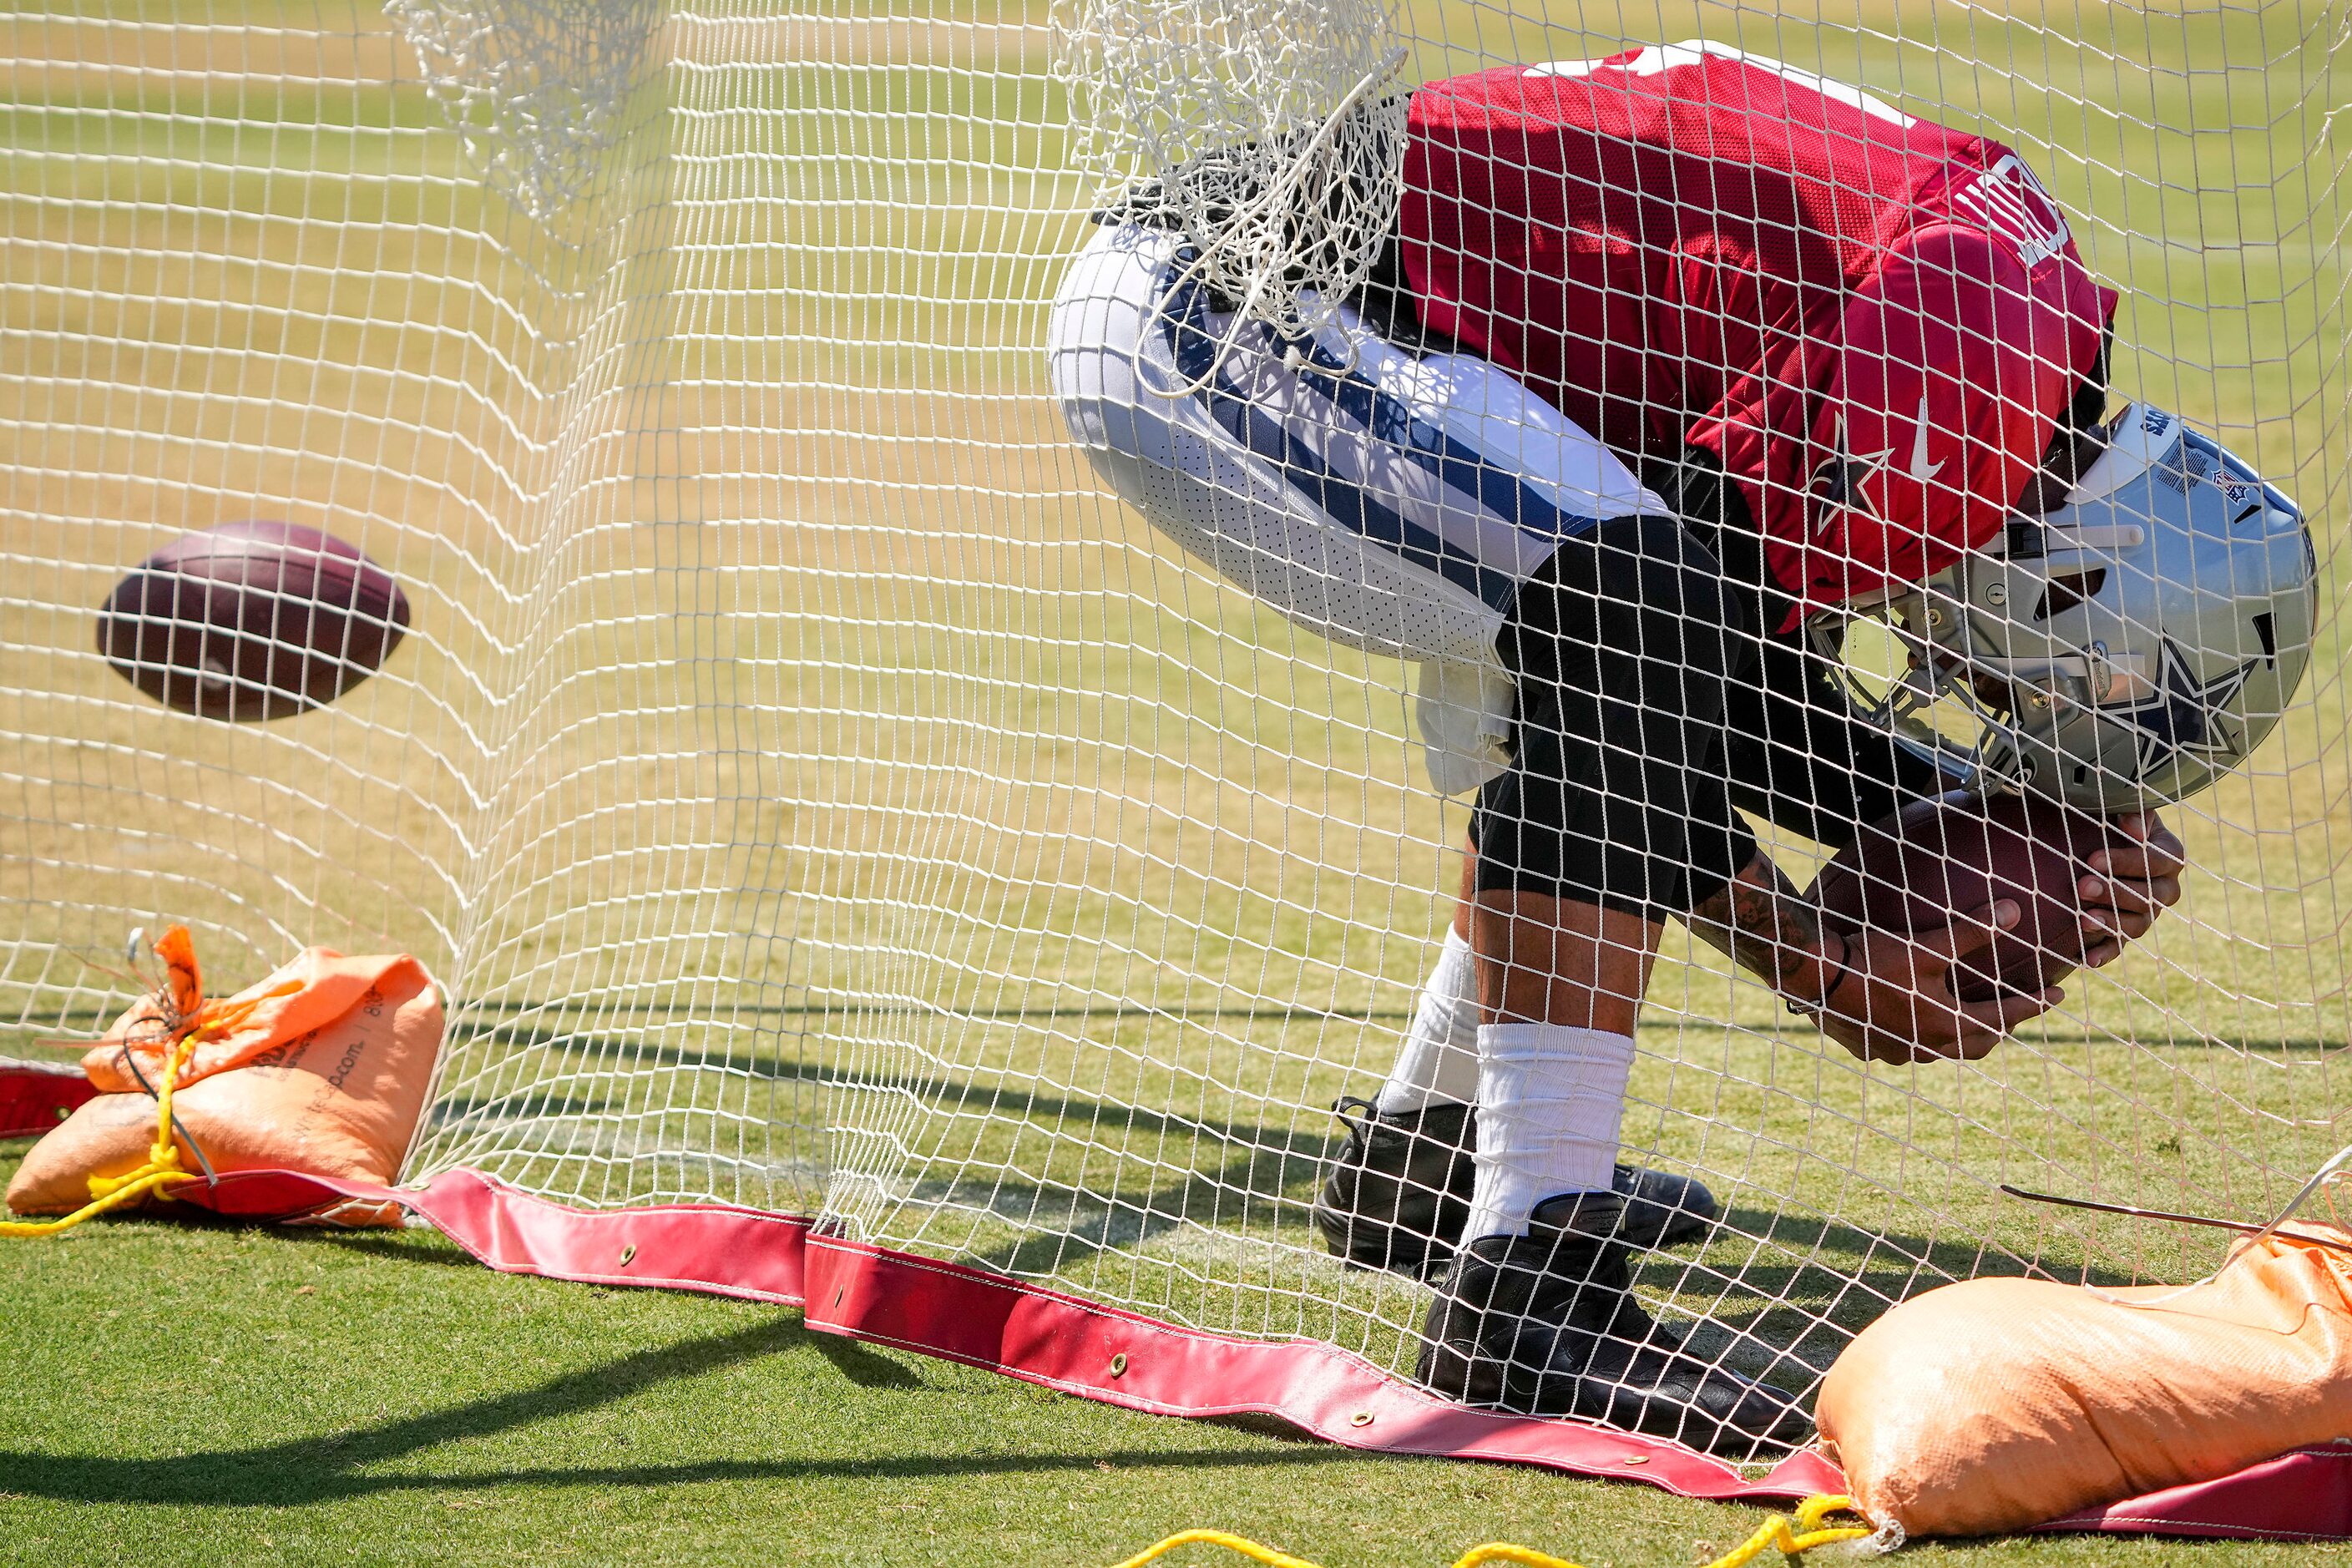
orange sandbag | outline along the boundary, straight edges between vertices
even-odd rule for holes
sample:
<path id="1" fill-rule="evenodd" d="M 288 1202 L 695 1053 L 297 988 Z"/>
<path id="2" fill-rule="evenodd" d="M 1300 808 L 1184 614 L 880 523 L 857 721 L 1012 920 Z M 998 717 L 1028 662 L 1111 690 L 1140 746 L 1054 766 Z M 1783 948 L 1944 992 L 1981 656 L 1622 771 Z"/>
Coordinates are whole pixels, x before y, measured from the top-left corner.
<path id="1" fill-rule="evenodd" d="M 417 1121 L 443 1033 L 442 997 L 423 967 L 407 955 L 354 958 L 313 946 L 263 981 L 206 1014 L 229 1020 L 226 1027 L 200 1032 L 175 1079 L 173 1110 L 180 1167 L 188 1172 L 274 1168 L 379 1184 L 391 1182 Z M 82 1060 L 83 1070 L 100 1091 L 29 1151 L 5 1194 L 8 1206 L 18 1214 L 69 1214 L 92 1201 L 94 1177 L 102 1184 L 145 1166 L 157 1133 L 157 1101 L 150 1092 L 165 1072 L 174 1042 L 162 1022 L 171 1002 L 151 998 L 129 1009 Z M 397 1224 L 397 1210 L 368 1210 L 368 1218 Z"/>
<path id="2" fill-rule="evenodd" d="M 2012 1531 L 2165 1488 L 2222 1477 L 2294 1448 L 2352 1435 L 2352 1255 L 2284 1233 L 2242 1247 L 2213 1280 L 2191 1288 L 2144 1287 L 2100 1291 L 2043 1280 L 1979 1279 L 1937 1289 L 1900 1305 L 1864 1331 L 1832 1365 L 1818 1401 L 1817 1426 L 1859 1507 L 1875 1521 L 1896 1521 L 1909 1535 L 1970 1535 Z M 2352 1240 L 2344 1231 L 2306 1225 L 2308 1235 Z"/>

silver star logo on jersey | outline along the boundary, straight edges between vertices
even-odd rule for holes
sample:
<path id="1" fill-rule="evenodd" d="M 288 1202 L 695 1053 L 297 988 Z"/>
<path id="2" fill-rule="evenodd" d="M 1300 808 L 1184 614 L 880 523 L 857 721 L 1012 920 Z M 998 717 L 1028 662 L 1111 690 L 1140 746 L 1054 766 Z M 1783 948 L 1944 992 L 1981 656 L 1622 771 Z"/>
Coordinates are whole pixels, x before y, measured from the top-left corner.
<path id="1" fill-rule="evenodd" d="M 2161 639 L 2160 672 L 2154 693 L 2127 706 L 2108 710 L 2139 728 L 2138 762 L 2143 777 L 2162 765 L 2177 752 L 2185 751 L 2224 761 L 2235 761 L 2241 742 L 2220 721 L 2261 661 L 2254 658 L 2210 680 L 2201 682 L 2173 638 Z"/>

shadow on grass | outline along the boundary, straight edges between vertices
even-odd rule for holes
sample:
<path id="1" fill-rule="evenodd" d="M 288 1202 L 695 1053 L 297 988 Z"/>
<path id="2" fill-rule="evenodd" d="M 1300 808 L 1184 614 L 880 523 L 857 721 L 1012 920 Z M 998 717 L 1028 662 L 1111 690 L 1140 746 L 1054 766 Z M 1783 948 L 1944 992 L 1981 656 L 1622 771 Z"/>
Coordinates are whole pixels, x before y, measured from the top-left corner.
<path id="1" fill-rule="evenodd" d="M 1314 1134 L 1268 1131 L 1265 1143 L 1228 1143 L 1234 1152 L 1220 1164 L 1154 1188 L 1139 1198 L 1111 1198 L 1097 1217 L 1065 1221 L 1059 1228 L 977 1252 L 972 1260 L 983 1268 L 1029 1278 L 1044 1278 L 1104 1253 L 1145 1245 L 1189 1223 L 1210 1229 L 1285 1215 L 1303 1220 L 1309 1202 L 1289 1192 L 1322 1173 L 1330 1142 Z M 1081 1195 L 1070 1188 L 1060 1188 L 1075 1201 Z M 1320 1244 L 1307 1237 L 1307 1244 L 1319 1249 Z M 1008 1184 L 995 1184 L 1001 1194 Z"/>
<path id="2" fill-rule="evenodd" d="M 0 1492 L 64 1501 L 233 1507 L 296 1505 L 393 1492 L 526 1487 L 644 1487 L 699 1482 L 837 1478 L 876 1479 L 1097 1469 L 1098 1466 L 1194 1468 L 1344 1462 L 1357 1456 L 1321 1445 L 1282 1450 L 1138 1451 L 714 1459 L 684 1463 L 488 1468 L 478 1473 L 367 1473 L 373 1468 L 446 1444 L 484 1437 L 614 1404 L 653 1388 L 810 1344 L 862 1387 L 925 1387 L 920 1379 L 876 1352 L 831 1336 L 810 1334 L 793 1318 L 732 1332 L 647 1350 L 520 1390 L 373 1426 L 257 1447 L 147 1458 L 0 1451 Z"/>
<path id="3" fill-rule="evenodd" d="M 272 1230 L 273 1237 L 407 1264 L 426 1264 L 477 1271 L 485 1266 L 455 1244 L 437 1239 L 419 1241 L 414 1233 L 290 1226 Z"/>
<path id="4" fill-rule="evenodd" d="M 848 1380 L 861 1388 L 922 1389 L 931 1386 L 916 1373 L 856 1340 L 832 1334 L 812 1334 L 807 1336 L 816 1351 Z"/>

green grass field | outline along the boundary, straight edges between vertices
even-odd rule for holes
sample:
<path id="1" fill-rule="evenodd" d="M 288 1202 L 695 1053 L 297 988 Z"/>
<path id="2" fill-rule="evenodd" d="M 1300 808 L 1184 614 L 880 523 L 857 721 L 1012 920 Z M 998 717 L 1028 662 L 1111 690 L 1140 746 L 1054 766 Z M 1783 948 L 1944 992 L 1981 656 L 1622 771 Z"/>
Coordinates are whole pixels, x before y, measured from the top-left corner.
<path id="1" fill-rule="evenodd" d="M 16 1563 L 862 1563 L 926 1568 L 1103 1568 L 1186 1527 L 1228 1529 L 1332 1568 L 1443 1568 L 1474 1543 L 1507 1539 L 1596 1568 L 1691 1568 L 1744 1540 L 1764 1510 L 1688 1501 L 1646 1489 L 1493 1466 L 1361 1458 L 1258 1424 L 1179 1422 L 1096 1406 L 984 1373 L 803 1331 L 796 1311 L 674 1294 L 610 1290 L 492 1274 L 429 1233 L 335 1234 L 131 1221 L 93 1225 L 52 1241 L 0 1243 L 0 1557 Z M 2352 1563 L 2352 1547 L 2040 1538 L 1914 1547 L 1920 1563 L 2077 1568 L 2178 1561 L 2209 1568 Z M 1240 1559 L 1196 1546 L 1172 1560 L 1182 1565 L 1239 1563 Z M 0 1180 L 24 1145 L 0 1145 Z"/>

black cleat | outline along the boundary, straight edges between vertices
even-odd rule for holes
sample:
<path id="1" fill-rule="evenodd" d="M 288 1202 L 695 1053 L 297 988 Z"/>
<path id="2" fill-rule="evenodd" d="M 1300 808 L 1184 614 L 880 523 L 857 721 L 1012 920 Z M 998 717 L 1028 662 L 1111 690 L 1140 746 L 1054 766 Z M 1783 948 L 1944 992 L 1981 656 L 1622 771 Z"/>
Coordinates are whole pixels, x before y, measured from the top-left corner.
<path id="1" fill-rule="evenodd" d="M 1332 1253 L 1360 1267 L 1425 1277 L 1449 1261 L 1466 1221 L 1474 1178 L 1471 1107 L 1441 1103 L 1415 1112 L 1381 1113 L 1370 1101 L 1348 1097 L 1333 1108 L 1349 1132 L 1315 1204 L 1314 1218 Z"/>
<path id="2" fill-rule="evenodd" d="M 1466 1218 L 1475 1179 L 1471 1109 L 1459 1104 L 1437 1104 L 1417 1112 L 1381 1113 L 1368 1100 L 1349 1097 L 1334 1109 L 1349 1131 L 1315 1204 L 1314 1217 L 1331 1252 L 1360 1267 L 1425 1277 L 1443 1268 L 1452 1258 Z M 1641 1250 L 1680 1245 L 1702 1237 L 1719 1209 L 1713 1194 L 1694 1179 L 1621 1164 L 1615 1167 L 1612 1185 L 1623 1199 L 1618 1240 Z"/>
<path id="3" fill-rule="evenodd" d="M 1612 1190 L 1622 1199 L 1615 1238 L 1630 1249 L 1644 1251 L 1678 1246 L 1705 1237 L 1720 1208 L 1713 1194 L 1697 1180 L 1652 1169 L 1618 1164 L 1613 1167 Z"/>
<path id="4" fill-rule="evenodd" d="M 1734 1458 L 1795 1447 L 1812 1436 L 1811 1422 L 1790 1394 L 1689 1353 L 1680 1334 L 1653 1320 L 1631 1293 L 1625 1246 L 1609 1237 L 1619 1226 L 1623 1200 L 1612 1193 L 1558 1197 L 1537 1208 L 1528 1237 L 1486 1237 L 1475 1239 L 1458 1256 L 1428 1315 L 1418 1376 L 1433 1392 L 1472 1405 L 1540 1416 L 1571 1416 L 1666 1438 Z"/>

